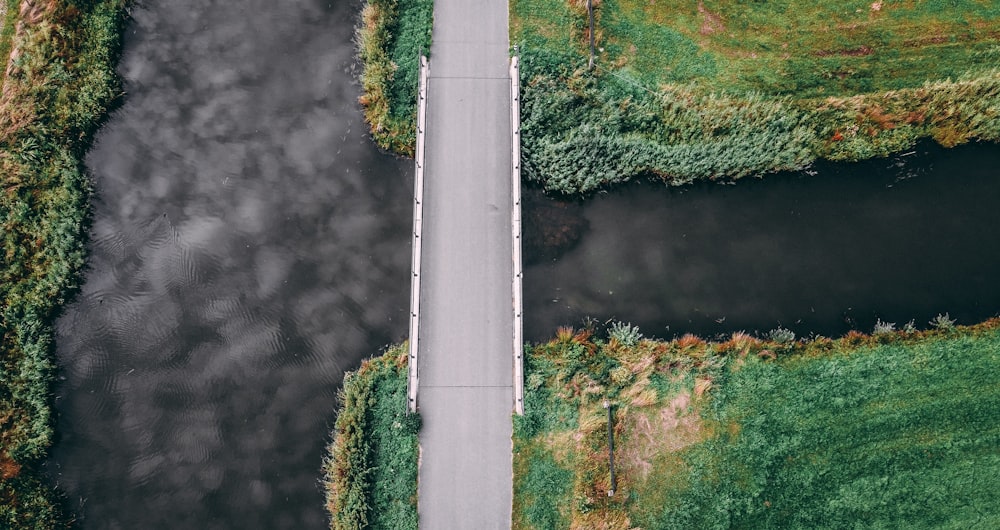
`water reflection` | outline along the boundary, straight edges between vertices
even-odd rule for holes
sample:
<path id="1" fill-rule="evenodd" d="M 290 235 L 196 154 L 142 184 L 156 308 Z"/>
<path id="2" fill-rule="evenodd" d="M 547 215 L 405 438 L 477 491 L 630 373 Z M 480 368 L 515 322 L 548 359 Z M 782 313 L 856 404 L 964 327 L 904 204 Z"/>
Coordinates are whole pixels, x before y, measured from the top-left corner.
<path id="1" fill-rule="evenodd" d="M 647 335 L 668 337 L 689 331 L 709 336 L 740 330 L 770 330 L 780 325 L 794 330 L 801 336 L 812 332 L 835 336 L 854 328 L 870 332 L 877 318 L 902 326 L 912 318 L 919 328 L 939 312 L 948 312 L 962 323 L 975 323 L 1000 312 L 1000 282 L 996 281 L 1000 252 L 995 233 L 1000 223 L 1000 146 L 985 144 L 946 150 L 926 144 L 910 154 L 853 165 L 820 164 L 806 172 L 770 176 L 759 182 L 746 179 L 733 187 L 707 184 L 672 190 L 649 184 L 635 184 L 595 198 L 581 209 L 588 232 L 568 254 L 525 269 L 526 336 L 534 341 L 548 339 L 558 325 L 578 325 L 586 315 L 602 321 L 613 318 L 638 324 Z M 526 215 L 525 240 L 541 229 Z"/>
<path id="2" fill-rule="evenodd" d="M 322 528 L 325 524 L 318 471 L 342 373 L 386 343 L 405 339 L 408 291 L 411 165 L 377 153 L 367 138 L 356 103 L 351 40 L 357 5 L 343 2 L 246 0 L 238 3 L 180 0 L 148 3 L 135 8 L 120 69 L 126 80 L 127 98 L 97 139 L 88 161 L 97 189 L 89 266 L 81 294 L 57 324 L 58 357 L 66 380 L 59 387 L 60 439 L 50 463 L 51 472 L 83 517 L 82 528 Z"/>

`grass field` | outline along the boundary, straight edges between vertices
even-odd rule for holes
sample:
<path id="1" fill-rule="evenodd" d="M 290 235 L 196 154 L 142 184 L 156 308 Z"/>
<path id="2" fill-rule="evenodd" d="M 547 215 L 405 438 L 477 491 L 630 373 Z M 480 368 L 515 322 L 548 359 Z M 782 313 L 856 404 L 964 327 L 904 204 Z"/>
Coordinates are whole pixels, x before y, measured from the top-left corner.
<path id="1" fill-rule="evenodd" d="M 334 435 L 324 467 L 326 478 L 327 504 L 332 530 L 353 530 L 361 528 L 373 530 L 404 530 L 417 528 L 416 491 L 417 481 L 419 416 L 406 411 L 407 364 L 408 348 L 404 345 L 391 348 L 381 356 L 364 362 L 358 370 L 345 377 Z"/>
<path id="2" fill-rule="evenodd" d="M 1000 521 L 1000 320 L 969 328 L 885 333 L 871 336 L 853 333 L 840 340 L 819 339 L 808 342 L 765 341 L 737 333 L 725 343 L 707 343 L 691 335 L 669 342 L 643 340 L 635 330 L 613 329 L 609 340 L 596 340 L 586 332 L 561 331 L 557 340 L 535 347 L 527 358 L 526 415 L 515 419 L 515 528 L 664 529 L 679 528 L 997 528 Z M 611 498 L 604 398 L 613 403 L 617 489 Z"/>
<path id="3" fill-rule="evenodd" d="M 90 187 L 82 162 L 91 137 L 120 89 L 114 69 L 125 12 L 125 0 L 56 1 L 9 3 L 0 39 L 5 65 L 0 111 L 0 358 L 0 528 L 45 530 L 67 526 L 71 517 L 63 512 L 57 495 L 38 472 L 53 438 L 53 416 L 50 402 L 54 371 L 51 324 L 64 301 L 73 293 L 84 258 Z"/>
<path id="4" fill-rule="evenodd" d="M 562 193 L 589 192 L 611 183 L 652 175 L 675 185 L 698 179 L 733 179 L 783 169 L 799 169 L 818 159 L 859 160 L 906 150 L 922 138 L 933 138 L 948 147 L 975 139 L 999 140 L 1000 132 L 1000 4 L 973 0 L 887 2 L 784 0 L 761 2 L 718 0 L 683 2 L 660 0 L 597 0 L 595 11 L 596 68 L 587 71 L 589 29 L 584 1 L 515 0 L 511 2 L 511 42 L 519 45 L 522 57 L 522 128 L 526 178 Z"/>

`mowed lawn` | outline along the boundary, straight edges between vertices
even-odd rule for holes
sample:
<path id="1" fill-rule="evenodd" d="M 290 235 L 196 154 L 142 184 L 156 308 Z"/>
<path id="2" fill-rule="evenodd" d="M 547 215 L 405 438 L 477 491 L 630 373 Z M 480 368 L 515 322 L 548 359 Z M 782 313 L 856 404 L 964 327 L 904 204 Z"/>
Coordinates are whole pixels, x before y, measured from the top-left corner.
<path id="1" fill-rule="evenodd" d="M 892 528 L 1000 528 L 1000 334 L 993 323 L 973 331 L 899 334 L 872 338 L 855 334 L 838 341 L 822 340 L 805 345 L 768 343 L 740 334 L 719 345 L 687 336 L 669 343 L 641 340 L 628 347 L 615 340 L 606 342 L 568 335 L 533 350 L 529 359 L 526 417 L 515 423 L 515 528 L 522 528 Z M 604 397 L 615 405 L 617 491 L 610 498 Z"/>

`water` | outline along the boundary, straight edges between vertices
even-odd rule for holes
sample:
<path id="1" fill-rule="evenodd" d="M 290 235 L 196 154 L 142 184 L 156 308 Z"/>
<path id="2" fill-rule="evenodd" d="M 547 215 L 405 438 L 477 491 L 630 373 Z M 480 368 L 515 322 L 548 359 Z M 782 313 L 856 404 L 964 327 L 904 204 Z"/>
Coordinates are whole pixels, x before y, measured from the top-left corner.
<path id="1" fill-rule="evenodd" d="M 407 333 L 412 164 L 376 152 L 367 137 L 356 102 L 351 37 L 359 3 L 310 0 L 225 2 L 176 0 L 138 5 L 128 30 L 121 70 L 127 81 L 125 103 L 101 132 L 87 160 L 97 188 L 88 270 L 82 292 L 57 323 L 57 353 L 64 380 L 57 389 L 60 439 L 47 466 L 87 529 L 230 528 L 318 529 L 326 526 L 319 471 L 343 372 Z M 632 321 L 648 335 L 766 330 L 781 324 L 802 333 L 870 329 L 875 319 L 922 324 L 944 310 L 968 324 L 998 311 L 1000 248 L 993 233 L 1000 224 L 999 147 L 975 146 L 948 151 L 923 146 L 917 154 L 855 165 L 818 164 L 815 175 L 786 173 L 729 187 L 709 184 L 670 190 L 648 184 L 628 186 L 588 202 L 558 204 L 527 194 L 525 295 L 528 339 L 546 340 L 560 324 L 578 325 L 584 316 Z"/>
<path id="2" fill-rule="evenodd" d="M 404 340 L 407 330 L 412 163 L 378 153 L 367 138 L 356 100 L 358 91 L 352 70 L 352 33 L 359 5 L 354 2 L 244 0 L 240 2 L 176 0 L 140 4 L 128 29 L 121 66 L 128 97 L 99 135 L 86 161 L 97 188 L 89 263 L 82 292 L 57 323 L 57 355 L 65 381 L 57 388 L 60 436 L 48 468 L 82 519 L 82 529 L 323 528 L 326 523 L 319 474 L 343 372 L 388 343 Z"/>
<path id="3" fill-rule="evenodd" d="M 634 184 L 597 197 L 583 206 L 569 204 L 561 213 L 573 212 L 572 219 L 559 222 L 578 231 L 577 244 L 560 257 L 526 267 L 524 277 L 526 338 L 545 341 L 559 325 L 580 326 L 584 317 L 621 320 L 638 325 L 646 335 L 667 338 L 690 331 L 709 337 L 740 330 L 765 332 L 781 325 L 804 336 L 812 332 L 834 337 L 854 328 L 870 333 L 878 318 L 901 327 L 911 319 L 922 329 L 935 314 L 947 312 L 961 323 L 976 323 L 1000 312 L 1000 282 L 995 281 L 1000 265 L 1000 245 L 995 234 L 1000 220 L 1000 145 L 980 144 L 947 150 L 924 143 L 914 153 L 857 164 L 819 164 L 810 171 L 769 176 L 763 180 L 745 179 L 735 186 L 704 184 L 674 190 L 651 184 Z M 542 224 L 537 221 L 525 225 L 525 241 L 540 239 Z"/>

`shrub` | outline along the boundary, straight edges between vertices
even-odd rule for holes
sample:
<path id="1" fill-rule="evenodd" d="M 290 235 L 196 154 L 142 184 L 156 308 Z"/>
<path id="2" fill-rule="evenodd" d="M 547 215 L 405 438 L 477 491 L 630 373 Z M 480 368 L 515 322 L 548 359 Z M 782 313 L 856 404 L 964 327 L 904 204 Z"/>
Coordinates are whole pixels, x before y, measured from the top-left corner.
<path id="1" fill-rule="evenodd" d="M 625 347 L 634 347 L 641 340 L 643 336 L 638 326 L 633 326 L 629 323 L 619 322 L 612 323 L 609 330 L 609 337 Z"/>
<path id="2" fill-rule="evenodd" d="M 779 327 L 772 330 L 768 333 L 768 339 L 779 344 L 786 344 L 794 342 L 796 337 L 794 332 L 786 328 Z"/>
<path id="3" fill-rule="evenodd" d="M 882 320 L 878 318 L 873 330 L 873 335 L 883 335 L 893 333 L 895 330 L 895 323 L 887 322 L 882 321 Z"/>
<path id="4" fill-rule="evenodd" d="M 948 313 L 938 314 L 928 322 L 934 328 L 944 330 L 950 330 L 954 328 L 955 320 L 950 318 L 950 316 Z"/>

